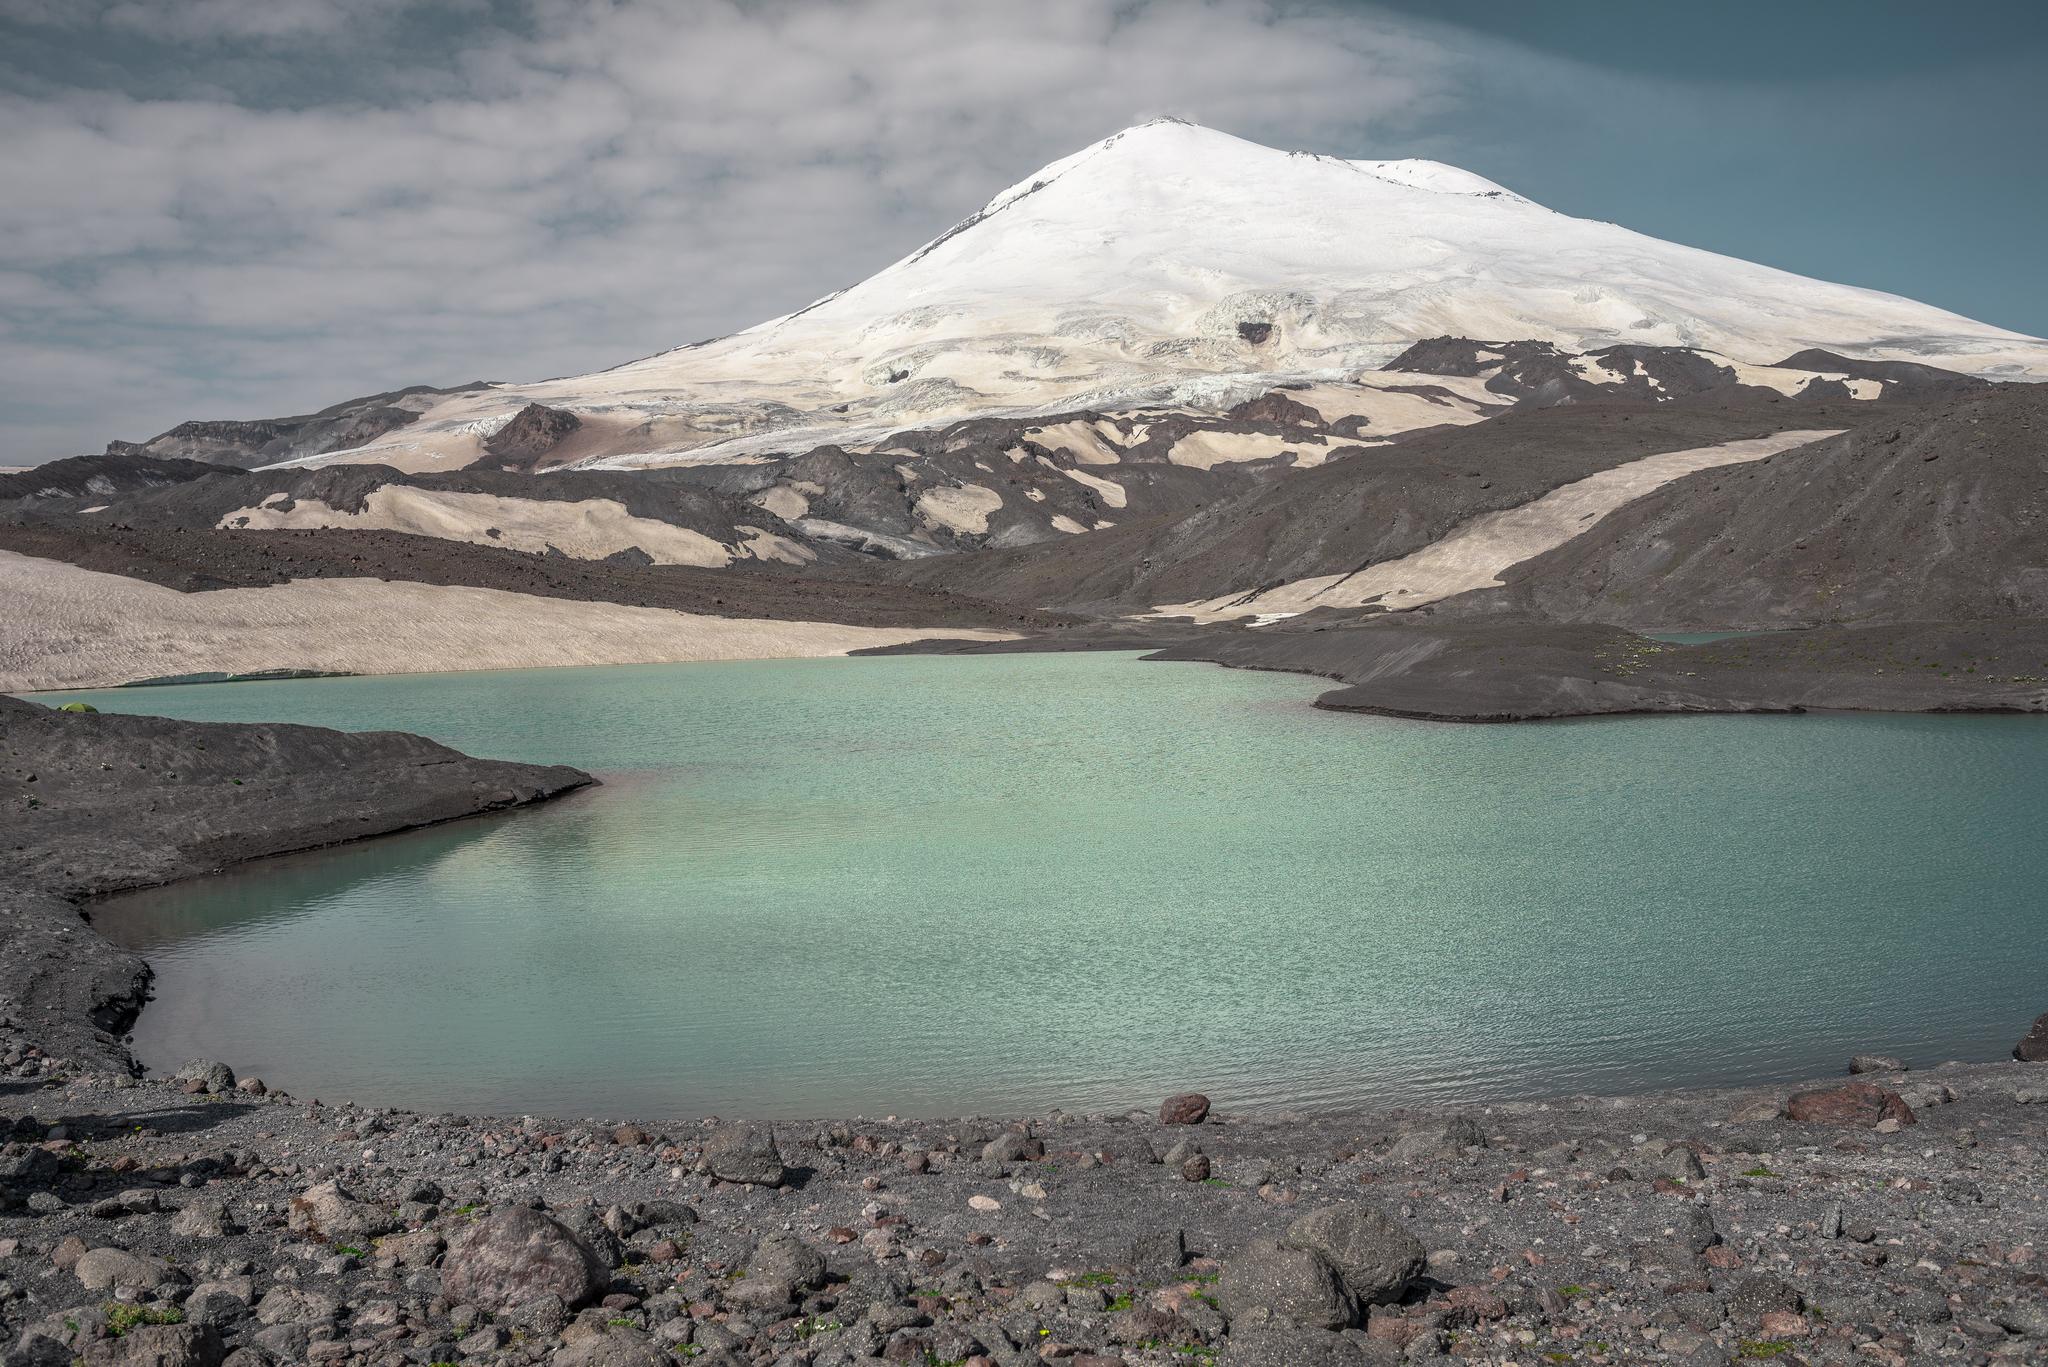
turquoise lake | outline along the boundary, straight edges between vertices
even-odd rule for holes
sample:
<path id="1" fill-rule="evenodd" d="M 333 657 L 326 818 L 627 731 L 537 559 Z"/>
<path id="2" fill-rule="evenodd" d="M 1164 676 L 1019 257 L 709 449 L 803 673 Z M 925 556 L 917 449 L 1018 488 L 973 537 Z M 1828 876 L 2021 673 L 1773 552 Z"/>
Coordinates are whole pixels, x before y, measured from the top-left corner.
<path id="1" fill-rule="evenodd" d="M 474 754 L 579 765 L 606 785 L 548 806 L 285 859 L 100 904 L 94 923 L 149 955 L 160 976 L 136 1048 L 156 1068 L 210 1056 L 300 1096 L 472 1113 L 655 1118 L 1118 1112 L 1194 1088 L 1226 1109 L 1310 1108 L 1786 1081 L 1840 1072 L 1854 1051 L 1896 1052 L 1917 1065 L 2001 1058 L 2048 1001 L 2041 869 L 2048 804 L 2048 719 L 1870 715 L 1622 718 L 1512 726 L 1439 725 L 1313 710 L 1326 681 L 1108 654 L 780 661 L 356 678 L 65 693 L 114 712 L 416 731 Z"/>

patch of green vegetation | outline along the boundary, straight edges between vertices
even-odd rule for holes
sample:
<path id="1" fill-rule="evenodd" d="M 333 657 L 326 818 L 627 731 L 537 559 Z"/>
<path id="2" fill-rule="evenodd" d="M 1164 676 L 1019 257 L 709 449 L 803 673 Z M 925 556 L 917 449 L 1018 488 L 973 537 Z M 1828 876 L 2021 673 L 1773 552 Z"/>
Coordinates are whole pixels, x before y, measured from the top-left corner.
<path id="1" fill-rule="evenodd" d="M 1101 1271 L 1082 1274 L 1069 1280 L 1069 1285 L 1095 1286 L 1104 1287 L 1114 1285 L 1118 1279 L 1113 1273 Z"/>
<path id="2" fill-rule="evenodd" d="M 1127 1292 L 1117 1296 L 1108 1303 L 1107 1309 L 1111 1312 L 1121 1312 L 1132 1308 L 1135 1302 L 1133 1294 Z"/>
<path id="3" fill-rule="evenodd" d="M 138 1327 L 175 1324 L 183 1321 L 183 1312 L 175 1307 L 160 1309 L 109 1301 L 101 1306 L 108 1318 L 108 1333 L 114 1337 L 122 1337 Z"/>
<path id="4" fill-rule="evenodd" d="M 357 1247 L 344 1245 L 335 1245 L 334 1252 L 338 1254 L 344 1254 L 360 1258 L 364 1256 L 363 1250 Z"/>
<path id="5" fill-rule="evenodd" d="M 607 1328 L 626 1327 L 637 1327 L 634 1320 L 628 1317 L 615 1317 L 607 1321 Z"/>
<path id="6" fill-rule="evenodd" d="M 1202 1184 L 1217 1187 L 1229 1187 L 1235 1185 L 1225 1179 L 1215 1178 L 1210 1178 L 1204 1180 Z"/>
<path id="7" fill-rule="evenodd" d="M 1568 1285 L 1557 1289 L 1557 1294 L 1569 1301 L 1586 1297 L 1589 1293 L 1582 1287 L 1575 1285 Z"/>
<path id="8" fill-rule="evenodd" d="M 799 1340 L 804 1340 L 815 1335 L 834 1332 L 845 1327 L 837 1319 L 829 1319 L 824 1316 L 809 1316 L 799 1321 L 795 1331 Z"/>
<path id="9" fill-rule="evenodd" d="M 1737 1358 L 1766 1358 L 1786 1355 L 1790 1350 L 1789 1343 L 1779 1340 L 1739 1341 Z"/>

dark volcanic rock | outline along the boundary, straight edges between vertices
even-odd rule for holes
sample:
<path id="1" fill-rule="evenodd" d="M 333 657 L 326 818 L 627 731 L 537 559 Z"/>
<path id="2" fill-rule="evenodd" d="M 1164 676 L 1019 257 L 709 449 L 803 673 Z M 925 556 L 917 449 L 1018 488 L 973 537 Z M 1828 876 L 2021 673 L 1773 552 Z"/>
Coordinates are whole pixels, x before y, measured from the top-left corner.
<path id="1" fill-rule="evenodd" d="M 1428 1251 L 1416 1237 L 1375 1206 L 1361 1202 L 1343 1202 L 1301 1217 L 1287 1230 L 1287 1243 L 1315 1251 L 1336 1271 L 1346 1292 L 1360 1305 L 1389 1304 L 1399 1299 L 1410 1280 L 1422 1272 Z"/>
<path id="2" fill-rule="evenodd" d="M 1400 1360 L 1399 1350 L 1392 1345 L 1361 1342 L 1359 1337 L 1301 1325 L 1278 1319 L 1270 1319 L 1257 1324 L 1235 1327 L 1218 1362 L 1226 1367 L 1390 1367 Z"/>
<path id="3" fill-rule="evenodd" d="M 146 1325 L 129 1330 L 124 1336 L 90 1341 L 84 1345 L 82 1357 L 86 1367 L 218 1367 L 226 1353 L 221 1338 L 213 1324 Z"/>
<path id="4" fill-rule="evenodd" d="M 2042 518 L 2039 432 L 2048 421 L 2048 386 L 2014 384 L 1913 405 L 1800 405 L 1801 424 L 1835 423 L 1855 430 L 1759 461 L 1686 475 L 1599 520 L 1587 533 L 1506 570 L 1503 587 L 1476 590 L 1434 605 L 1438 618 L 1506 615 L 1667 630 L 1785 629 L 1835 622 L 1987 620 L 2048 616 L 2048 522 Z"/>
<path id="5" fill-rule="evenodd" d="M 1210 1104 L 1207 1097 L 1198 1093 L 1184 1093 L 1168 1097 L 1160 1104 L 1159 1117 L 1161 1124 L 1189 1125 L 1201 1123 L 1208 1113 Z"/>
<path id="6" fill-rule="evenodd" d="M 131 453 L 111 453 L 97 456 L 81 456 L 49 462 L 22 474 L 0 475 L 0 501 L 47 498 L 104 499 L 114 495 L 167 486 L 223 473 L 222 465 L 186 459 L 162 459 Z"/>
<path id="7" fill-rule="evenodd" d="M 162 459 L 183 458 L 247 467 L 360 446 L 416 419 L 437 397 L 489 388 L 492 382 L 478 382 L 446 389 L 418 386 L 344 401 L 314 414 L 273 419 L 187 421 L 143 443 L 110 442 L 107 455 L 145 455 Z"/>
<path id="8" fill-rule="evenodd" d="M 1870 1083 L 1855 1082 L 1833 1090 L 1797 1094 L 1789 1099 L 1788 1108 L 1790 1118 L 1795 1122 L 1840 1125 L 1870 1128 L 1889 1118 L 1908 1125 L 1916 1123 L 1913 1112 L 1898 1094 Z"/>
<path id="9" fill-rule="evenodd" d="M 2031 1030 L 2013 1047 L 2013 1058 L 2023 1062 L 2048 1062 L 2048 1013 L 2036 1018 Z"/>
<path id="10" fill-rule="evenodd" d="M 1803 1307 L 1802 1295 L 1794 1286 L 1774 1276 L 1763 1274 L 1747 1277 L 1737 1285 L 1729 1303 L 1729 1316 L 1740 1324 L 1754 1325 L 1764 1314 L 1776 1312 L 1798 1313 Z"/>
<path id="11" fill-rule="evenodd" d="M 542 1213 L 522 1206 L 508 1206 L 453 1241 L 442 1268 L 442 1294 L 452 1301 L 500 1311 L 548 1296 L 555 1296 L 572 1309 L 602 1294 L 610 1274 L 599 1255 L 564 1225 Z"/>
<path id="12" fill-rule="evenodd" d="M 0 851 L 0 888 L 12 884 L 72 898 L 192 876 L 241 860 L 316 847 L 542 801 L 594 782 L 580 770 L 475 759 L 426 739 L 398 732 L 350 733 L 297 725 L 195 723 L 149 716 L 63 713 L 0 696 L 0 742 L 39 775 L 35 807 L 12 818 L 13 847 Z"/>
<path id="13" fill-rule="evenodd" d="M 2048 657 L 2048 619 L 1963 624 L 1903 623 L 1867 628 L 1832 628 L 1678 647 L 1605 626 L 1436 620 L 1425 617 L 1326 619 L 1320 623 L 1311 615 L 1261 630 L 1203 634 L 1145 658 L 1164 660 L 1211 660 L 1236 667 L 1290 670 L 1357 682 L 1316 699 L 1319 707 L 1443 721 L 1500 722 L 1556 717 L 1654 713 L 1771 713 L 1817 708 L 1927 712 L 2048 710 L 2048 688 L 2026 671 Z"/>
<path id="14" fill-rule="evenodd" d="M 722 1180 L 775 1187 L 784 1179 L 784 1168 L 776 1149 L 773 1131 L 765 1125 L 742 1121 L 720 1126 L 704 1144 L 702 1161 L 704 1169 Z"/>
<path id="15" fill-rule="evenodd" d="M 473 464 L 477 467 L 529 471 L 537 469 L 545 456 L 583 424 L 574 412 L 546 407 L 537 403 L 530 403 L 517 413 L 509 424 L 484 442 L 486 455 Z"/>
<path id="16" fill-rule="evenodd" d="M 1353 1303 L 1336 1272 L 1319 1252 L 1274 1239 L 1253 1240 L 1226 1266 L 1217 1285 L 1216 1296 L 1226 1315 L 1236 1322 L 1258 1307 L 1307 1328 L 1340 1329 L 1352 1323 Z"/>

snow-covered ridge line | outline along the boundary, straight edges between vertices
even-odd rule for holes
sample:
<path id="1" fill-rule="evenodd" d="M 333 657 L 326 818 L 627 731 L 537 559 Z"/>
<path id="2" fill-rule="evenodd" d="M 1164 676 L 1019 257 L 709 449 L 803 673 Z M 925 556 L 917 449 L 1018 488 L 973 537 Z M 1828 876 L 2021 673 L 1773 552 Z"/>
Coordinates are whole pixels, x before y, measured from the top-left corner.
<path id="1" fill-rule="evenodd" d="M 601 469 L 783 448 L 773 431 L 840 442 L 879 426 L 894 429 L 980 415 L 1048 413 L 1087 407 L 1216 404 L 1263 381 L 1375 372 L 1421 340 L 1440 337 L 1528 339 L 1581 354 L 1620 344 L 1693 349 L 1764 369 L 1809 348 L 1857 359 L 1924 362 L 1995 378 L 2048 379 L 2048 343 L 1878 291 L 1828 283 L 1555 212 L 1472 173 L 1427 160 L 1358 161 L 1278 151 L 1172 119 L 1118 132 L 1015 182 L 962 221 L 867 280 L 749 329 L 588 375 L 447 395 L 406 433 L 449 433 L 530 402 L 597 418 L 572 459 Z"/>

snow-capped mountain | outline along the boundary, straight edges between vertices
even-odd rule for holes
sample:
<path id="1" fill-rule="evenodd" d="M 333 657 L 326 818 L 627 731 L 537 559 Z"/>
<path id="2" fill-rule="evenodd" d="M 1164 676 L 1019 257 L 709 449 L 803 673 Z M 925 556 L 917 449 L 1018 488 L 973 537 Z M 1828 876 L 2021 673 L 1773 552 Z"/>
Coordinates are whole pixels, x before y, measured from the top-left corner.
<path id="1" fill-rule="evenodd" d="M 864 282 L 748 330 L 590 375 L 450 396 L 370 452 L 391 462 L 468 453 L 529 401 L 576 413 L 583 425 L 572 447 L 579 465 L 620 468 L 876 441 L 906 425 L 973 415 L 1169 407 L 1226 409 L 1285 379 L 1379 384 L 1369 374 L 1422 338 L 1534 339 L 1581 353 L 1620 343 L 1695 348 L 1745 367 L 1768 366 L 1810 347 L 1865 360 L 1918 360 L 1991 378 L 2048 378 L 2048 344 L 1893 295 L 1814 280 L 1557 213 L 1468 172 L 1430 161 L 1355 161 L 1279 151 L 1175 120 L 1161 120 L 1127 130 L 1055 163 L 993 198 L 981 212 Z"/>

